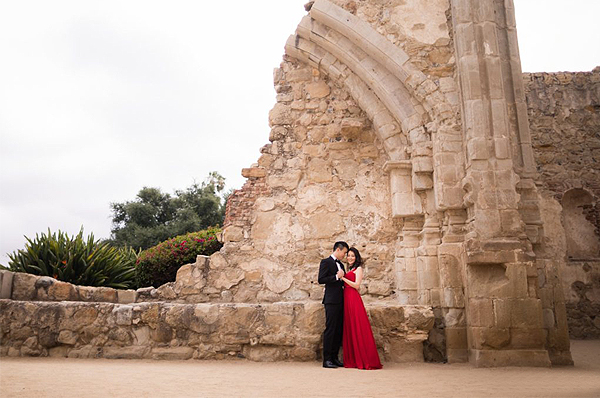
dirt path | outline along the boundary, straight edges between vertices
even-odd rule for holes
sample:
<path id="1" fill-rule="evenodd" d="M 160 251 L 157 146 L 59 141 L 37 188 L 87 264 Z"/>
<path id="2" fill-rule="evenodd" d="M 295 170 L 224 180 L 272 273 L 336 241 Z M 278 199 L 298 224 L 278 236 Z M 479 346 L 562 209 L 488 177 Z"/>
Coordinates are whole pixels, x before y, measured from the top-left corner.
<path id="1" fill-rule="evenodd" d="M 600 397 L 600 341 L 572 341 L 572 351 L 576 365 L 569 368 L 511 368 L 477 369 L 465 364 L 384 364 L 384 369 L 379 371 L 362 371 L 351 369 L 322 369 L 319 363 L 258 363 L 246 361 L 174 361 L 32 358 L 0 358 L 0 396 L 4 398 L 15 397 L 251 397 L 378 397 L 486 397 Z"/>

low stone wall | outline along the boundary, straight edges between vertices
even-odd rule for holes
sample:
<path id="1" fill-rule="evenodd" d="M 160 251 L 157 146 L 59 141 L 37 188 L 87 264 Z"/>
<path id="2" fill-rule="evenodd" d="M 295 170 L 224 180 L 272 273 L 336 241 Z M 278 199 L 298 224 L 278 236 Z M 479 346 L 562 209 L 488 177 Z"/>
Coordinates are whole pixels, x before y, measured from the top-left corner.
<path id="1" fill-rule="evenodd" d="M 73 301 L 96 302 L 127 303 L 132 303 L 136 301 L 140 295 L 134 290 L 122 290 L 105 287 L 80 286 L 65 282 L 49 277 L 17 272 L 12 272 L 4 270 L 0 272 L 0 299 L 8 299 L 26 301 Z M 143 292 L 151 289 L 146 288 L 144 289 L 138 289 Z"/>
<path id="2" fill-rule="evenodd" d="M 322 304 L 313 301 L 260 304 L 181 304 L 165 302 L 130 304 L 73 302 L 19 301 L 2 299 L 0 303 L 0 356 L 46 356 L 88 358 L 212 359 L 245 358 L 256 361 L 278 361 L 282 360 L 309 361 L 319 359 L 321 348 L 321 335 L 324 328 L 324 313 Z M 368 309 L 379 351 L 384 361 L 399 362 L 423 361 L 423 343 L 434 323 L 433 311 L 428 307 L 414 306 L 370 305 Z"/>

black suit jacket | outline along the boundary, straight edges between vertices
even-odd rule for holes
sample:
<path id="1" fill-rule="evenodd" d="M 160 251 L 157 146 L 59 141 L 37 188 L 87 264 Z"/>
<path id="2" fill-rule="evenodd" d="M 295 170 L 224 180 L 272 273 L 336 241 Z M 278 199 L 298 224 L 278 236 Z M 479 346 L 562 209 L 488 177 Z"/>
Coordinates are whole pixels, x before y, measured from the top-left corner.
<path id="1" fill-rule="evenodd" d="M 318 280 L 318 284 L 325 284 L 325 291 L 322 303 L 325 304 L 339 304 L 343 303 L 343 291 L 344 283 L 341 279 L 336 281 L 336 274 L 338 270 L 336 263 L 330 255 L 328 258 L 321 260 L 319 269 Z"/>

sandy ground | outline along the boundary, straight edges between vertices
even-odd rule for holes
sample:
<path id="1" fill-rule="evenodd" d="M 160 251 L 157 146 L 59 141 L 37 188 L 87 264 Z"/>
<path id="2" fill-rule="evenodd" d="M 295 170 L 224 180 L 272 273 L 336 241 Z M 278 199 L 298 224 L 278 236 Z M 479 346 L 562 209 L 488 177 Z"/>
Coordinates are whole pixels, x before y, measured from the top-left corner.
<path id="1" fill-rule="evenodd" d="M 600 397 L 600 340 L 592 341 L 572 341 L 571 346 L 576 366 L 559 368 L 511 368 L 477 369 L 465 364 L 384 364 L 384 370 L 362 371 L 354 369 L 323 369 L 319 363 L 256 363 L 243 360 L 221 361 L 170 361 L 42 358 L 0 358 L 0 394 L 2 398 L 19 397 L 258 397 L 451 397 Z"/>

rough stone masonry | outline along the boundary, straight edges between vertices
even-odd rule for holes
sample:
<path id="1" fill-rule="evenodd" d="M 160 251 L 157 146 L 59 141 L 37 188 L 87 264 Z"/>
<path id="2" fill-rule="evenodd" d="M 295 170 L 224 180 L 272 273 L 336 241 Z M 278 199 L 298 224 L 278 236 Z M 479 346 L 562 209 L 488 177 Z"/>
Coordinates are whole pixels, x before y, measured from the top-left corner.
<path id="1" fill-rule="evenodd" d="M 224 235 L 225 246 L 220 255 L 230 268 L 245 271 L 251 278 L 239 279 L 233 300 L 317 299 L 321 289 L 314 284 L 317 260 L 328 253 L 331 242 L 342 238 L 357 246 L 367 256 L 367 281 L 363 292 L 367 301 L 432 306 L 437 325 L 430 335 L 430 347 L 450 362 L 470 361 L 477 366 L 521 365 L 542 366 L 571 363 L 564 298 L 558 272 L 562 256 L 547 240 L 546 223 L 532 143 L 514 19 L 514 8 L 511 1 L 438 0 L 429 2 L 411 1 L 341 1 L 317 1 L 308 5 L 310 11 L 287 42 L 284 62 L 274 75 L 277 103 L 270 114 L 270 144 L 262 148 L 258 163 L 243 172 L 249 183 L 231 197 Z"/>
<path id="2" fill-rule="evenodd" d="M 3 273 L 2 303 L 2 355 L 30 355 L 218 358 L 242 356 L 257 360 L 314 360 L 318 355 L 322 289 L 316 282 L 319 260 L 330 254 L 332 242 L 342 239 L 357 247 L 366 259 L 366 281 L 361 291 L 372 319 L 377 345 L 386 360 L 445 360 L 483 366 L 540 366 L 571 364 L 565 297 L 561 279 L 565 279 L 567 252 L 582 254 L 577 234 L 569 234 L 559 221 L 572 213 L 593 223 L 597 200 L 578 191 L 565 196 L 573 211 L 569 214 L 549 191 L 553 186 L 537 165 L 543 164 L 530 132 L 538 133 L 537 115 L 546 108 L 526 103 L 526 92 L 541 91 L 537 80 L 526 86 L 521 70 L 512 0 L 363 0 L 317 0 L 306 5 L 308 13 L 286 43 L 283 63 L 273 72 L 277 101 L 269 116 L 271 131 L 257 163 L 242 171 L 248 182 L 228 199 L 222 251 L 181 268 L 176 282 L 122 294 L 63 285 L 59 282 Z M 578 290 L 585 298 L 595 300 L 593 285 Z M 596 315 L 586 314 L 592 325 Z"/>

